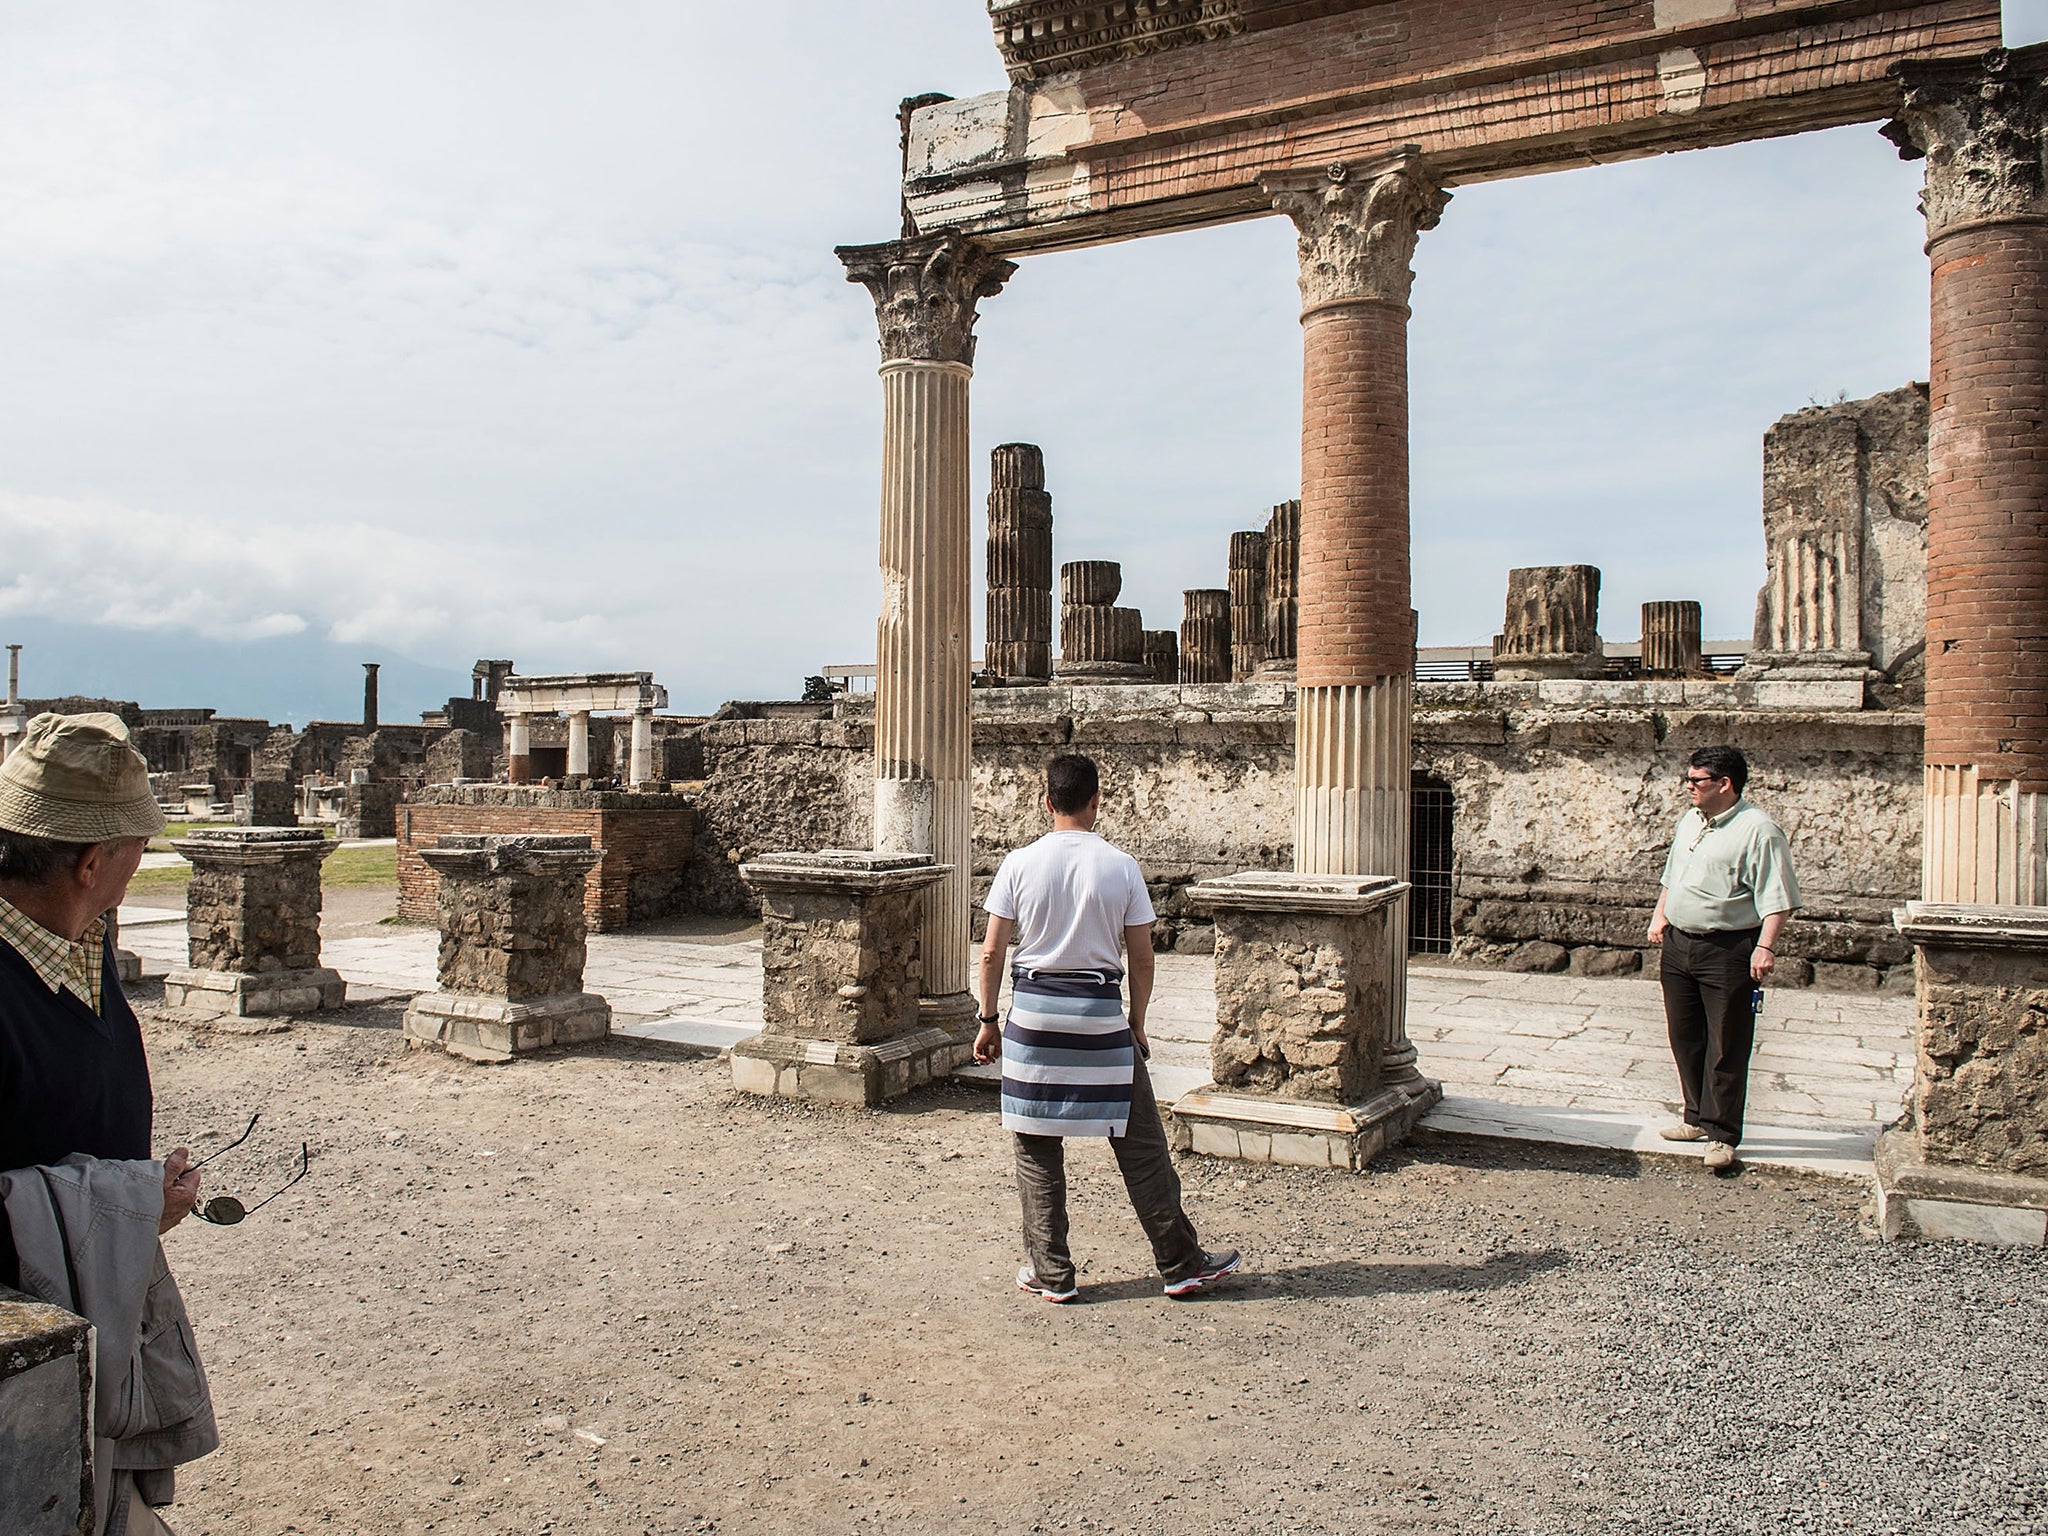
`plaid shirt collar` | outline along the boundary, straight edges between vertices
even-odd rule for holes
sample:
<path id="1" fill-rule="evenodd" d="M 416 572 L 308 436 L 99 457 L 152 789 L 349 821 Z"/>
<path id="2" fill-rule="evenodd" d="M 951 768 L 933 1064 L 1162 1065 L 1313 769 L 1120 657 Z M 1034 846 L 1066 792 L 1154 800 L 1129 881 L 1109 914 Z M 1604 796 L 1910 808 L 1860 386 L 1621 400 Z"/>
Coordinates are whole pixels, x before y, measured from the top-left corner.
<path id="1" fill-rule="evenodd" d="M 97 918 L 75 944 L 60 937 L 0 898 L 0 940 L 16 950 L 54 993 L 68 988 L 97 1014 L 101 1010 L 104 943 L 106 928 L 105 917 Z"/>

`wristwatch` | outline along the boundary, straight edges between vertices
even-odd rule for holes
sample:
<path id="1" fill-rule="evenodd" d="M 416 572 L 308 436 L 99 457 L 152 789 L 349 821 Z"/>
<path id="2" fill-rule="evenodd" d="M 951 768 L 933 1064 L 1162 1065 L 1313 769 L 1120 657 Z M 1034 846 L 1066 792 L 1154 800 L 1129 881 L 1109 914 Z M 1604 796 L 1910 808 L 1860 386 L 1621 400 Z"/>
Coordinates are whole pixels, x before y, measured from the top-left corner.
<path id="1" fill-rule="evenodd" d="M 1000 1020 L 999 1014 L 977 1016 L 981 1024 L 988 1025 L 997 1024 Z"/>

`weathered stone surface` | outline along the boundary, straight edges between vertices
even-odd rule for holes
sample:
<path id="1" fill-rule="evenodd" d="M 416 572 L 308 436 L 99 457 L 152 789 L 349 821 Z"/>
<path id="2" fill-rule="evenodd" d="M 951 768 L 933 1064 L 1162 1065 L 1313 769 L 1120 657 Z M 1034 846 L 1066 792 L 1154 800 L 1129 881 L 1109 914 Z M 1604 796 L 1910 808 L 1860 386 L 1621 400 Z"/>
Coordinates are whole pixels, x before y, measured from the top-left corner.
<path id="1" fill-rule="evenodd" d="M 1265 582 L 1264 657 L 1259 665 L 1259 676 L 1292 678 L 1296 665 L 1299 591 L 1300 501 L 1291 500 L 1272 507 L 1267 526 L 1267 560 Z"/>
<path id="2" fill-rule="evenodd" d="M 1265 658 L 1265 609 L 1268 538 L 1263 530 L 1234 531 L 1229 544 L 1228 587 L 1230 597 L 1231 681 L 1250 681 Z"/>
<path id="3" fill-rule="evenodd" d="M 1509 572 L 1503 632 L 1494 640 L 1495 676 L 1505 681 L 1602 676 L 1605 665 L 1604 645 L 1598 632 L 1600 570 L 1589 565 L 1517 568 Z"/>
<path id="4" fill-rule="evenodd" d="M 1405 935 L 1394 936 L 1391 926 L 1401 911 L 1399 882 L 1348 882 L 1371 892 L 1320 911 L 1308 897 L 1297 910 L 1263 910 L 1221 898 L 1230 881 L 1220 881 L 1190 894 L 1199 904 L 1215 903 L 1217 1031 L 1212 1047 L 1212 1070 L 1219 1089 L 1346 1105 L 1360 1103 L 1382 1083 L 1382 1067 L 1396 1000 L 1390 993 L 1389 945 L 1396 942 L 1405 954 Z"/>
<path id="5" fill-rule="evenodd" d="M 1180 629 L 1180 682 L 1191 684 L 1229 683 L 1232 679 L 1233 664 L 1231 618 L 1232 594 L 1226 589 L 1195 589 L 1184 592 L 1184 614 Z"/>
<path id="6" fill-rule="evenodd" d="M 1701 675 L 1702 616 L 1700 603 L 1689 601 L 1647 601 L 1641 605 L 1641 666 L 1645 675 L 1652 677 L 1683 677 Z"/>
<path id="7" fill-rule="evenodd" d="M 1506 959 L 1504 968 L 1510 971 L 1528 973 L 1554 973 L 1566 970 L 1572 955 L 1564 947 L 1543 941 L 1531 941 L 1518 946 Z"/>
<path id="8" fill-rule="evenodd" d="M 602 854 L 583 836 L 505 836 L 450 833 L 421 855 L 438 876 L 437 913 L 441 935 L 437 978 L 442 991 L 524 1001 L 580 993 L 586 954 L 583 879 Z"/>
<path id="9" fill-rule="evenodd" d="M 1928 162 L 1922 202 L 1931 241 L 1963 226 L 1986 221 L 2037 219 L 2048 215 L 2048 172 L 2044 172 L 2042 145 L 2048 118 L 2048 89 L 2038 48 L 2014 53 L 2001 49 L 1977 57 L 1905 60 L 1895 70 L 1904 87 L 1900 113 L 1882 131 L 1900 148 L 1901 158 Z"/>
<path id="10" fill-rule="evenodd" d="M 1924 693 L 1930 409 L 1927 385 L 1917 384 L 1858 401 L 1805 409 L 1779 419 L 1765 438 L 1764 519 L 1767 571 L 1759 596 L 1751 667 L 1759 671 L 1874 668 L 1892 694 L 1884 701 L 1919 703 Z"/>
<path id="11" fill-rule="evenodd" d="M 767 1033 L 869 1045 L 916 1027 L 923 967 L 920 940 L 923 893 L 949 872 L 928 857 L 828 850 L 821 854 L 774 854 L 742 866 L 741 875 L 760 899 L 763 924 L 763 1009 Z"/>
<path id="12" fill-rule="evenodd" d="M 320 867 L 336 845 L 316 829 L 242 828 L 207 831 L 174 841 L 173 847 L 193 865 L 187 898 L 188 963 L 192 968 L 243 974 L 309 970 L 319 965 L 321 896 Z"/>
<path id="13" fill-rule="evenodd" d="M 1012 681 L 1049 680 L 1052 675 L 1052 613 L 1053 549 L 1052 498 L 1044 488 L 1043 454 L 1035 444 L 1001 444 L 992 451 L 990 494 L 988 498 L 986 672 Z"/>
<path id="14" fill-rule="evenodd" d="M 1607 977 L 1638 974 L 1643 968 L 1643 952 L 1637 949 L 1612 949 L 1593 946 L 1584 946 L 1570 951 L 1570 971 L 1574 974 L 1592 977 Z"/>
<path id="15" fill-rule="evenodd" d="M 1961 931 L 1914 933 L 1927 909 L 1915 902 L 1903 927 L 1918 943 L 1917 969 L 1920 1013 L 1915 1083 L 1908 1102 L 1912 1123 L 1929 1160 L 1964 1164 L 2016 1174 L 2048 1175 L 2048 925 L 2042 924 L 2040 909 L 1976 909 L 2014 912 L 2033 933 L 2021 943 L 1992 942 Z"/>
<path id="16" fill-rule="evenodd" d="M 1120 563 L 1111 561 L 1079 561 L 1065 563 L 1060 569 L 1062 607 L 1092 607 L 1113 605 L 1121 592 L 1122 583 Z"/>
<path id="17" fill-rule="evenodd" d="M 1143 631 L 1144 645 L 1144 664 L 1154 681 L 1167 686 L 1179 682 L 1180 666 L 1179 636 L 1175 630 Z"/>
<path id="18" fill-rule="evenodd" d="M 236 821 L 239 825 L 255 827 L 297 827 L 297 792 L 293 784 L 282 778 L 257 777 L 250 780 L 246 789 L 236 796 L 234 801 Z"/>
<path id="19" fill-rule="evenodd" d="M 85 1319 L 0 1286 L 0 1528 L 10 1536 L 88 1536 L 96 1529 L 92 1466 L 93 1330 Z"/>

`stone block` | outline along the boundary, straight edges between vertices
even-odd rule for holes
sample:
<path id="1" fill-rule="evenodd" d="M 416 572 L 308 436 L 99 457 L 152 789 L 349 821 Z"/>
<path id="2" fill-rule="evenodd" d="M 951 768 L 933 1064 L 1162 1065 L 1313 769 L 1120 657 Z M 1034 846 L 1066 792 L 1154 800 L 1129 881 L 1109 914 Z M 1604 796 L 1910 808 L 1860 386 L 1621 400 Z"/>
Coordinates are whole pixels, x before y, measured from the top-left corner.
<path id="1" fill-rule="evenodd" d="M 236 818 L 240 825 L 255 827 L 296 827 L 298 823 L 297 806 L 298 802 L 295 787 L 288 779 L 259 777 L 251 780 L 246 790 L 235 798 Z"/>
<path id="2" fill-rule="evenodd" d="M 1815 962 L 1811 965 L 1812 985 L 1823 989 L 1847 991 L 1874 991 L 1881 985 L 1882 972 L 1872 966 L 1829 962 Z"/>
<path id="3" fill-rule="evenodd" d="M 172 970 L 164 978 L 164 1006 L 225 1033 L 272 1033 L 288 1027 L 291 1016 L 338 1008 L 345 1002 L 346 987 L 343 978 L 331 968 L 313 967 L 302 970 L 264 972 L 256 974 L 189 968 Z"/>
<path id="4" fill-rule="evenodd" d="M 93 1329 L 84 1319 L 0 1286 L 0 1528 L 10 1536 L 89 1536 L 95 1527 L 92 1461 Z"/>
<path id="5" fill-rule="evenodd" d="M 434 1045 L 464 1059 L 498 1064 L 549 1047 L 586 1044 L 607 1038 L 610 1032 L 611 1011 L 603 996 L 578 992 L 557 997 L 514 1001 L 500 997 L 433 992 L 418 995 L 407 1008 L 402 1025 L 409 1046 Z"/>
<path id="6" fill-rule="evenodd" d="M 252 827 L 201 831 L 172 844 L 193 866 L 187 890 L 188 966 L 193 970 L 255 975 L 271 972 L 303 972 L 319 968 L 321 896 L 320 867 L 336 846 L 316 829 Z"/>
<path id="7" fill-rule="evenodd" d="M 917 1029 L 868 1045 L 764 1034 L 734 1043 L 731 1053 L 734 1086 L 741 1091 L 765 1097 L 781 1097 L 871 1107 L 945 1077 L 965 1059 L 966 1046 L 945 1030 Z"/>
<path id="8" fill-rule="evenodd" d="M 1879 1193 L 1879 1227 L 1885 1240 L 1924 1238 L 2034 1247 L 2048 1245 L 2048 1177 L 2010 1174 L 1931 1159 L 1911 1124 L 1887 1132 L 1878 1139 L 1874 1156 Z"/>
<path id="9" fill-rule="evenodd" d="M 1636 949 L 1611 949 L 1585 945 L 1570 952 L 1570 970 L 1574 974 L 1590 977 L 1611 977 L 1638 974 L 1643 968 L 1643 951 Z"/>
<path id="10" fill-rule="evenodd" d="M 1388 1147 L 1403 1141 L 1442 1096 L 1437 1084 L 1419 1078 L 1382 1089 L 1356 1105 L 1334 1105 L 1220 1092 L 1212 1086 L 1182 1096 L 1172 1107 L 1172 1140 L 1178 1149 L 1241 1161 L 1360 1171 Z"/>
<path id="11" fill-rule="evenodd" d="M 1565 970 L 1571 962 L 1571 952 L 1559 945 L 1539 940 L 1523 943 L 1511 952 L 1504 963 L 1505 969 L 1516 972 L 1538 974 L 1556 973 Z"/>

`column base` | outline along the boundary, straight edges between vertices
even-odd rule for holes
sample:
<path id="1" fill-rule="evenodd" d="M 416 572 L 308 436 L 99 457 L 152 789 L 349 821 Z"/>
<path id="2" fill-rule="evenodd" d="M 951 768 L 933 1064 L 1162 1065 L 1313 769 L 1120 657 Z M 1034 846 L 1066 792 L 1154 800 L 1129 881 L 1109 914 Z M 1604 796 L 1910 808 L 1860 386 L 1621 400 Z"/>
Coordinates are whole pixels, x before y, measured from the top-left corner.
<path id="1" fill-rule="evenodd" d="M 403 1029 L 409 1048 L 440 1046 L 450 1054 L 473 1062 L 502 1063 L 544 1048 L 600 1041 L 610 1035 L 611 1011 L 603 996 L 581 992 L 517 1003 L 500 997 L 437 991 L 416 996 L 404 1014 Z"/>
<path id="2" fill-rule="evenodd" d="M 140 956 L 133 952 L 117 948 L 115 954 L 117 977 L 124 986 L 136 984 L 142 979 L 142 964 Z"/>
<path id="3" fill-rule="evenodd" d="M 2025 1247 L 2048 1247 L 2048 1177 L 2002 1173 L 1987 1169 L 1928 1161 L 1918 1136 L 1907 1127 L 1888 1131 L 1879 1138 L 1874 1155 L 1877 1172 L 1880 1232 L 1885 1240 L 1940 1239 Z"/>
<path id="4" fill-rule="evenodd" d="M 918 1000 L 918 1023 L 920 1028 L 940 1030 L 962 1047 L 963 1053 L 956 1065 L 964 1061 L 979 1028 L 979 1003 L 971 993 L 960 992 L 937 996 L 921 996 Z"/>
<path id="5" fill-rule="evenodd" d="M 334 969 L 321 968 L 248 974 L 192 969 L 173 970 L 164 979 L 164 1006 L 231 1032 L 260 1033 L 288 1028 L 289 1016 L 340 1007 L 345 999 L 345 983 Z M 245 1025 L 236 1020 L 273 1019 L 268 1025 Z"/>
<path id="6" fill-rule="evenodd" d="M 1405 1139 L 1422 1117 L 1443 1098 L 1440 1084 L 1421 1078 L 1381 1088 L 1360 1104 L 1342 1105 L 1223 1093 L 1212 1084 L 1181 1097 L 1172 1107 L 1171 1138 L 1175 1149 L 1248 1162 L 1361 1171 L 1383 1151 Z"/>
<path id="7" fill-rule="evenodd" d="M 766 1034 L 736 1042 L 730 1051 L 734 1083 L 737 1090 L 765 1097 L 782 1097 L 872 1107 L 951 1074 L 959 1047 L 954 1038 L 943 1030 L 918 1028 L 881 1041 L 865 1044 Z"/>

